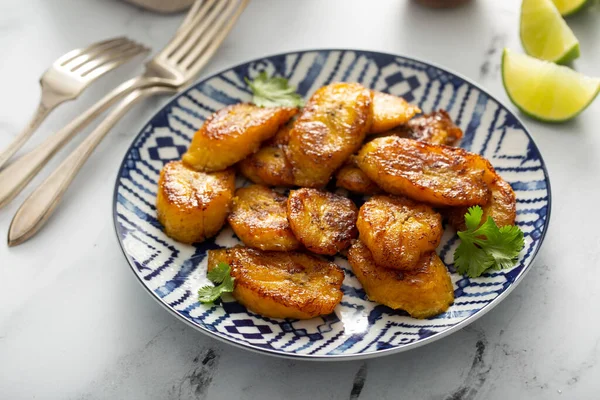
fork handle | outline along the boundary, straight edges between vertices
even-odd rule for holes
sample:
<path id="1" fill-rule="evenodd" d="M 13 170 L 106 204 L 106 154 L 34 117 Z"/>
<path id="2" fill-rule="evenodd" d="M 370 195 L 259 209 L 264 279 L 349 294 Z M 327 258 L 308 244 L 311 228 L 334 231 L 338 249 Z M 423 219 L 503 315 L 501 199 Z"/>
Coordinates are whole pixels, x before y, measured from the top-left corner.
<path id="1" fill-rule="evenodd" d="M 53 135 L 49 137 L 33 150 L 14 161 L 0 172 L 0 208 L 9 203 L 63 146 L 80 131 L 88 125 L 99 115 L 105 111 L 125 95 L 136 89 L 162 83 L 160 79 L 140 76 L 129 80 L 120 85 L 91 107 Z"/>
<path id="2" fill-rule="evenodd" d="M 37 129 L 47 116 L 55 107 L 57 105 L 52 105 L 48 106 L 41 101 L 40 102 L 34 114 L 27 125 L 0 154 L 0 169 L 27 141 Z"/>
<path id="3" fill-rule="evenodd" d="M 29 239 L 43 226 L 58 204 L 74 178 L 94 150 L 111 129 L 129 110 L 134 104 L 146 97 L 162 93 L 175 93 L 175 89 L 168 86 L 159 86 L 132 92 L 120 103 L 116 107 L 80 145 L 67 157 L 45 181 L 33 191 L 17 211 L 11 223 L 8 240 L 9 246 L 17 245 Z"/>

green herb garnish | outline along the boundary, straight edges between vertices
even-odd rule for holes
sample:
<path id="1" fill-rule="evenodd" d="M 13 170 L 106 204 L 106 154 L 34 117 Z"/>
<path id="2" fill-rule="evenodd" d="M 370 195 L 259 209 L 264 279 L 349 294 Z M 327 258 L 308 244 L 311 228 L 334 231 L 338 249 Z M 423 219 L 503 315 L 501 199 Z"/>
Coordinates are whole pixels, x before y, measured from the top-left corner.
<path id="1" fill-rule="evenodd" d="M 524 246 L 524 236 L 520 228 L 514 225 L 498 227 L 492 218 L 488 217 L 486 221 L 480 225 L 483 214 L 483 210 L 478 206 L 470 207 L 465 215 L 466 231 L 459 231 L 458 235 L 461 241 L 454 253 L 454 262 L 458 272 L 469 277 L 480 277 L 487 269 L 498 270 L 512 267 L 516 264 L 518 255 Z"/>
<path id="2" fill-rule="evenodd" d="M 210 286 L 208 285 L 203 287 L 198 290 L 198 301 L 202 303 L 212 303 L 218 299 L 224 293 L 229 293 L 233 292 L 234 286 L 234 278 L 230 276 L 231 269 L 229 265 L 225 263 L 219 263 L 217 266 L 207 273 L 207 278 L 216 285 L 214 286 Z"/>
<path id="3" fill-rule="evenodd" d="M 252 81 L 247 78 L 244 79 L 253 92 L 253 97 L 252 102 L 258 106 L 263 107 L 276 107 L 280 106 L 293 107 L 301 107 L 304 103 L 302 97 L 296 92 L 296 88 L 289 85 L 288 80 L 282 77 L 270 77 L 263 71 Z"/>

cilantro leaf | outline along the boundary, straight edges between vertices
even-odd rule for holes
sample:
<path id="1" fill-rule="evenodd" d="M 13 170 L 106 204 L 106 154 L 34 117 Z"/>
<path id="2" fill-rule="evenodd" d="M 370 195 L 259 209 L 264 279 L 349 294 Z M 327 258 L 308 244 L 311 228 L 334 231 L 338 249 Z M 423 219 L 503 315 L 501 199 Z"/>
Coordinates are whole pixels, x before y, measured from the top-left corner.
<path id="1" fill-rule="evenodd" d="M 472 231 L 476 230 L 479 227 L 481 219 L 483 215 L 483 210 L 478 206 L 473 206 L 475 207 L 470 207 L 464 217 L 467 230 Z"/>
<path id="2" fill-rule="evenodd" d="M 472 242 L 468 240 L 463 240 L 461 244 L 456 248 L 454 255 L 454 262 L 458 272 L 461 274 L 471 277 L 477 277 L 482 274 L 494 264 L 494 259 L 483 250 Z"/>
<path id="3" fill-rule="evenodd" d="M 458 272 L 471 277 L 477 277 L 483 274 L 487 269 L 499 270 L 512 267 L 516 264 L 519 253 L 524 246 L 524 236 L 520 228 L 515 225 L 498 228 L 494 220 L 490 217 L 482 224 L 483 211 L 479 205 L 468 209 L 465 217 L 466 231 L 457 232 L 461 242 L 454 254 L 454 261 Z"/>
<path id="4" fill-rule="evenodd" d="M 496 269 L 501 269 L 508 268 L 514 265 L 519 252 L 524 246 L 524 240 L 523 233 L 517 226 L 505 226 L 487 234 L 486 250 L 494 259 Z"/>
<path id="5" fill-rule="evenodd" d="M 198 301 L 204 304 L 208 303 L 212 303 L 218 299 L 222 295 L 221 291 L 218 287 L 212 286 L 206 285 L 208 286 L 201 287 L 198 291 Z"/>
<path id="6" fill-rule="evenodd" d="M 230 275 L 230 265 L 221 262 L 215 267 L 207 273 L 207 278 L 212 282 L 216 284 L 223 282 L 226 276 Z"/>
<path id="7" fill-rule="evenodd" d="M 264 70 L 252 81 L 247 78 L 244 79 L 249 86 L 253 93 L 253 97 L 252 102 L 258 106 L 263 107 L 276 107 L 280 106 L 295 107 L 301 107 L 304 103 L 302 97 L 296 92 L 296 88 L 289 85 L 288 80 L 282 77 L 268 77 Z"/>
<path id="8" fill-rule="evenodd" d="M 224 293 L 228 293 L 233 292 L 235 279 L 230 275 L 231 269 L 229 265 L 225 263 L 220 263 L 210 271 L 207 274 L 208 279 L 218 286 L 212 286 L 208 285 L 200 288 L 198 291 L 198 301 L 202 303 L 211 303 L 217 300 Z"/>

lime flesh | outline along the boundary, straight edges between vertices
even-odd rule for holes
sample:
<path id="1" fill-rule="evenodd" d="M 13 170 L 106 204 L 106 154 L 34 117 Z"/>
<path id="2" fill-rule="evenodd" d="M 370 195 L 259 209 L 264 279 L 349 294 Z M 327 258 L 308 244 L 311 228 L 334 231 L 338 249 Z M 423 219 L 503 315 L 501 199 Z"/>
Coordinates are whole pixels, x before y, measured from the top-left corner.
<path id="1" fill-rule="evenodd" d="M 580 113 L 594 100 L 600 89 L 600 79 L 588 77 L 569 68 L 533 58 L 527 55 L 514 53 L 505 48 L 502 58 L 502 77 L 504 86 L 511 101 L 524 113 L 539 120 L 550 122 L 562 122 L 572 119 Z"/>
<path id="2" fill-rule="evenodd" d="M 545 60 L 558 63 L 567 63 L 579 57 L 580 53 L 579 48 L 579 42 L 560 14 L 557 8 L 551 0 L 523 0 L 521 10 L 520 33 L 520 38 L 526 53 L 534 57 Z"/>

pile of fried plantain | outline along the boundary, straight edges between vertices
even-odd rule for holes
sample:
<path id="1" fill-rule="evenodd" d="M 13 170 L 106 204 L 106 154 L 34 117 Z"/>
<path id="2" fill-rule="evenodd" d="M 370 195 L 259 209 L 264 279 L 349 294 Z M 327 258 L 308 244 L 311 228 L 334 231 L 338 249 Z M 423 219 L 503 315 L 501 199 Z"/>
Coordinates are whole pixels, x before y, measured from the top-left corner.
<path id="1" fill-rule="evenodd" d="M 342 299 L 343 269 L 321 257 L 347 253 L 348 260 L 369 299 L 395 309 L 403 309 L 416 318 L 427 318 L 443 312 L 453 303 L 453 288 L 448 271 L 435 252 L 443 234 L 442 215 L 457 229 L 464 229 L 463 217 L 468 206 L 478 205 L 500 226 L 513 224 L 516 216 L 516 199 L 512 189 L 483 157 L 455 147 L 464 134 L 443 109 L 422 116 L 420 108 L 399 97 L 367 89 L 358 83 L 333 83 L 317 90 L 302 110 L 292 107 L 264 108 L 248 103 L 230 105 L 212 115 L 197 132 L 182 160 L 166 164 L 160 174 L 156 204 L 158 218 L 168 236 L 185 243 L 197 243 L 217 234 L 226 221 L 245 246 L 208 251 L 208 270 L 227 262 L 235 282 L 233 297 L 250 310 L 267 317 L 307 319 L 331 313 Z M 347 197 L 324 190 L 334 176 L 336 187 L 360 194 L 374 195 L 359 208 Z M 235 189 L 235 169 L 255 184 Z M 286 195 L 272 187 L 295 188 Z"/>

